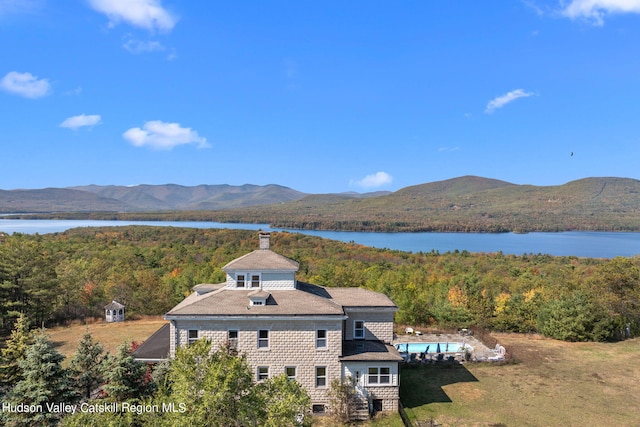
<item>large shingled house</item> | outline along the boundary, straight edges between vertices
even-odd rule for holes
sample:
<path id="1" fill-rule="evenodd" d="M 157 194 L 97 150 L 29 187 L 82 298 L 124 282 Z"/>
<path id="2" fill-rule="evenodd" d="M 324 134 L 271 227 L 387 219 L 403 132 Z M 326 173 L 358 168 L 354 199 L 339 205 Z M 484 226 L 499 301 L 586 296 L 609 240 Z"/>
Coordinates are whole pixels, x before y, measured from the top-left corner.
<path id="1" fill-rule="evenodd" d="M 204 284 L 195 286 L 194 292 L 166 314 L 170 327 L 157 335 L 164 343 L 168 334 L 168 351 L 165 343 L 159 353 L 156 343 L 156 355 L 145 354 L 145 342 L 135 354 L 139 360 L 156 361 L 163 358 L 163 354 L 174 357 L 177 346 L 183 346 L 201 338 L 209 338 L 215 344 L 229 343 L 246 356 L 257 382 L 283 373 L 300 382 L 312 398 L 314 412 L 323 412 L 329 405 L 327 392 L 333 379 L 351 376 L 356 382 L 357 393 L 367 408 L 392 412 L 398 409 L 399 389 L 399 363 L 403 359 L 391 344 L 393 337 L 393 317 L 398 308 L 388 297 L 383 294 L 359 288 L 324 287 L 297 281 L 298 263 L 270 250 L 270 233 L 261 232 L 259 249 L 234 260 L 223 267 L 227 281 L 220 284 Z M 153 349 L 153 340 L 149 339 L 149 349 Z"/>

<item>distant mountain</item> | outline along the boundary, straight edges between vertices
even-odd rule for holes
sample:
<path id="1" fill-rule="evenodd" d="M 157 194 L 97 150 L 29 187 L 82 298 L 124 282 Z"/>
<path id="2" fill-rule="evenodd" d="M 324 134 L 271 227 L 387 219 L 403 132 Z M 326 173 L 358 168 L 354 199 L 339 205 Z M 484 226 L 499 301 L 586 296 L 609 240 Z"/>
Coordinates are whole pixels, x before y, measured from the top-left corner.
<path id="1" fill-rule="evenodd" d="M 52 188 L 33 190 L 0 190 L 0 213 L 29 212 L 37 213 L 52 212 L 124 212 L 192 210 L 215 210 L 286 202 L 302 198 L 307 195 L 287 187 L 276 185 L 268 185 L 264 186 L 252 185 L 233 186 L 229 185 L 202 185 L 189 187 L 171 184 L 165 185 L 107 186 L 88 185 L 62 189 Z"/>
<path id="2" fill-rule="evenodd" d="M 91 186 L 57 189 L 0 191 L 0 212 L 105 212 L 104 218 L 167 220 L 202 220 L 228 222 L 266 223 L 283 228 L 372 231 L 522 232 L 537 231 L 595 230 L 602 231 L 640 231 L 640 180 L 610 177 L 581 179 L 557 186 L 518 185 L 503 181 L 473 176 L 457 178 L 407 187 L 392 193 L 374 193 L 306 194 L 278 185 L 256 186 L 204 185 L 193 187 L 174 185 L 142 185 L 133 187 L 111 186 Z"/>
<path id="3" fill-rule="evenodd" d="M 74 189 L 46 188 L 47 189 L 25 190 L 0 190 L 0 213 L 9 213 L 70 212 L 81 212 L 104 211 L 120 212 L 130 210 L 130 206 L 121 201 L 114 199 L 100 196 L 100 195 Z"/>
<path id="4" fill-rule="evenodd" d="M 133 210 L 214 210 L 286 202 L 302 198 L 307 195 L 287 187 L 276 185 L 268 185 L 262 186 L 246 184 L 241 186 L 223 185 L 210 185 L 184 186 L 172 184 L 165 185 L 105 186 L 89 185 L 91 186 L 72 187 L 78 190 L 90 192 L 104 197 L 118 200 L 127 203 Z"/>
<path id="5" fill-rule="evenodd" d="M 355 198 L 342 195 L 313 195 L 284 204 L 218 212 L 210 216 L 211 220 L 268 223 L 275 227 L 309 229 L 375 231 L 508 232 L 587 230 L 608 231 L 640 231 L 640 181 L 626 178 L 587 178 L 556 186 L 517 185 L 503 181 L 472 176 L 466 176 L 448 180 L 407 187 L 390 194 L 371 198 Z"/>

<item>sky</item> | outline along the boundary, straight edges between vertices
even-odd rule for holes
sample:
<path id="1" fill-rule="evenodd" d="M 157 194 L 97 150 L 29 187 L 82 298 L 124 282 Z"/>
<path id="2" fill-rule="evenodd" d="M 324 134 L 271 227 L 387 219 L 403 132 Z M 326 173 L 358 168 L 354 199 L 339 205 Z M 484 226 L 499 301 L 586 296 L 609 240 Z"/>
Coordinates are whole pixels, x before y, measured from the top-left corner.
<path id="1" fill-rule="evenodd" d="M 394 191 L 404 187 L 469 175 L 498 179 L 517 184 L 558 185 L 581 178 L 610 176 L 640 179 L 640 0 L 609 0 L 311 1 L 69 0 L 0 0 L 0 189 L 26 189 L 86 185 L 199 184 L 279 184 L 307 193 Z"/>

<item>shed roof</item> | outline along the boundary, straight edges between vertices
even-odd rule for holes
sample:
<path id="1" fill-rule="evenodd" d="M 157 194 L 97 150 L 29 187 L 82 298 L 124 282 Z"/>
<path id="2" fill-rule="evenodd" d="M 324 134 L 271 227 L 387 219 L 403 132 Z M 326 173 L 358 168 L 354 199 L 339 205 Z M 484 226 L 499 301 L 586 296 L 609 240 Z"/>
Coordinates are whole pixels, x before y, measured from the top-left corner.
<path id="1" fill-rule="evenodd" d="M 117 302 L 118 301 L 113 300 L 112 302 L 104 307 L 105 310 L 117 310 L 125 308 L 125 306 L 124 305 Z"/>

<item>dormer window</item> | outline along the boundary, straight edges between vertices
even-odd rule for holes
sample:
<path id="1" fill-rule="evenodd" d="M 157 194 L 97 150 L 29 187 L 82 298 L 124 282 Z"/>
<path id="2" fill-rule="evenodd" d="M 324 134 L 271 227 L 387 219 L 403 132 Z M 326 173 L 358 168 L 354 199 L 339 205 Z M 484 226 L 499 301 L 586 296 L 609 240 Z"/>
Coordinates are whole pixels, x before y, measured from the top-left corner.
<path id="1" fill-rule="evenodd" d="M 268 299 L 270 295 L 268 292 L 262 291 L 254 291 L 249 294 L 250 304 L 252 306 L 263 306 L 267 304 L 267 299 Z"/>

